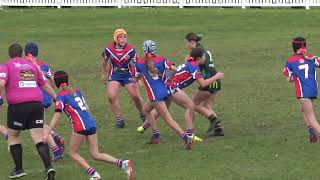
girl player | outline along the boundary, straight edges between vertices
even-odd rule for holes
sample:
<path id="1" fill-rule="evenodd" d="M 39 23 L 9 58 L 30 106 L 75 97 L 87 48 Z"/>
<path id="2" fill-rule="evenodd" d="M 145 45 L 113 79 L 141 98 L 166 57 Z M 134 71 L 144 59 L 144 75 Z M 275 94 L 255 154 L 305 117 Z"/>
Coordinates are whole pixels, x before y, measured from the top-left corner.
<path id="1" fill-rule="evenodd" d="M 298 37 L 293 40 L 292 44 L 294 55 L 289 58 L 286 62 L 285 66 L 283 70 L 283 74 L 287 77 L 288 81 L 293 81 L 295 85 L 296 96 L 299 102 L 300 102 L 301 110 L 302 115 L 305 122 L 308 127 L 310 135 L 310 143 L 316 142 L 318 138 L 317 138 L 320 132 L 320 126 L 316 119 L 315 114 L 313 110 L 312 100 L 317 99 L 318 90 L 318 86 L 316 78 L 316 67 L 319 67 L 320 59 L 311 55 L 310 54 L 306 55 L 307 49 L 306 45 L 306 41 L 303 37 Z"/>
<path id="2" fill-rule="evenodd" d="M 133 176 L 133 171 L 132 166 L 130 160 L 123 160 L 117 159 L 107 154 L 100 153 L 98 149 L 98 142 L 96 132 L 96 125 L 95 121 L 89 112 L 89 108 L 84 99 L 80 91 L 73 88 L 69 86 L 68 81 L 68 76 L 66 72 L 61 71 L 57 71 L 54 75 L 54 80 L 57 87 L 61 89 L 56 101 L 55 106 L 55 113 L 53 117 L 49 126 L 49 131 L 46 132 L 44 136 L 44 141 L 45 141 L 50 131 L 55 128 L 56 125 L 60 119 L 63 110 L 69 117 L 72 124 L 73 131 L 71 136 L 70 143 L 70 155 L 72 159 L 75 163 L 81 167 L 86 170 L 90 177 L 90 180 L 97 180 L 101 178 L 98 172 L 92 167 L 80 156 L 79 151 L 81 145 L 85 139 L 88 143 L 88 147 L 91 155 L 94 158 L 92 159 L 113 163 L 118 167 L 123 169 L 127 173 L 128 180 L 132 180 Z"/>
<path id="3" fill-rule="evenodd" d="M 153 135 L 151 141 L 152 144 L 156 144 L 159 143 L 159 138 L 160 134 L 155 122 L 155 117 L 151 112 L 154 108 L 158 113 L 173 130 L 184 140 L 186 149 L 191 149 L 192 143 L 192 139 L 182 130 L 178 124 L 172 117 L 170 113 L 167 108 L 165 101 L 170 95 L 170 91 L 164 82 L 165 78 L 165 69 L 171 69 L 172 63 L 168 60 L 163 57 L 156 55 L 155 43 L 151 40 L 148 40 L 143 43 L 143 49 L 145 54 L 145 58 L 139 60 L 136 66 L 136 76 L 137 78 L 141 77 L 145 85 L 150 101 L 144 104 L 144 112 L 153 130 Z"/>
<path id="4" fill-rule="evenodd" d="M 133 79 L 133 74 L 132 72 L 133 68 L 133 64 L 136 64 L 137 54 L 135 48 L 130 44 L 127 43 L 127 32 L 123 29 L 118 29 L 114 31 L 113 38 L 114 42 L 110 44 L 106 47 L 104 52 L 102 53 L 103 57 L 103 62 L 101 66 L 101 79 L 104 83 L 108 82 L 108 97 L 111 107 L 113 113 L 116 118 L 116 127 L 121 128 L 125 128 L 125 122 L 120 110 L 119 97 L 118 97 L 120 90 L 121 86 L 124 86 L 131 97 L 140 113 L 140 117 L 143 122 L 145 121 L 145 116 L 142 111 L 143 104 L 142 99 L 140 95 L 139 90 L 137 85 Z M 110 58 L 110 64 L 108 80 L 106 75 L 107 71 L 106 69 L 107 63 Z"/>
<path id="5" fill-rule="evenodd" d="M 213 111 L 212 107 L 218 93 L 221 89 L 221 81 L 217 80 L 208 86 L 204 87 L 199 87 L 193 98 L 193 102 L 195 103 L 195 110 L 206 117 L 207 117 L 210 122 L 210 125 L 208 131 L 209 135 L 216 136 L 224 136 L 224 132 L 219 119 L 218 118 L 217 114 Z M 213 57 L 210 51 L 206 50 L 200 42 L 203 36 L 202 34 L 197 34 L 192 32 L 185 35 L 185 45 L 189 50 L 196 47 L 201 48 L 205 50 L 205 63 L 199 66 L 201 71 L 201 73 L 204 79 L 208 79 L 218 73 L 213 62 Z M 213 123 L 216 121 L 217 123 Z"/>
<path id="6" fill-rule="evenodd" d="M 181 65 L 177 68 L 177 72 L 170 78 L 166 81 L 166 85 L 172 90 L 172 94 L 168 100 L 171 101 L 171 100 L 175 102 L 179 99 L 183 99 L 185 102 L 189 102 L 193 104 L 191 99 L 181 90 L 191 85 L 195 80 L 199 83 L 202 88 L 209 85 L 215 81 L 223 78 L 224 74 L 219 72 L 214 76 L 205 80 L 201 75 L 199 65 L 204 64 L 205 56 L 205 51 L 201 48 L 195 48 L 191 50 L 190 55 L 185 63 Z M 192 127 L 186 129 L 186 133 L 190 136 L 194 134 L 193 123 L 191 120 L 189 127 Z M 142 127 L 140 126 L 137 130 L 142 133 L 149 125 L 147 121 Z M 195 136 L 195 140 L 202 140 Z M 157 118 L 158 114 L 154 113 L 155 117 Z M 214 125 L 219 122 L 215 120 Z M 168 102 L 168 106 L 171 104 Z M 188 123 L 187 126 L 188 128 Z"/>

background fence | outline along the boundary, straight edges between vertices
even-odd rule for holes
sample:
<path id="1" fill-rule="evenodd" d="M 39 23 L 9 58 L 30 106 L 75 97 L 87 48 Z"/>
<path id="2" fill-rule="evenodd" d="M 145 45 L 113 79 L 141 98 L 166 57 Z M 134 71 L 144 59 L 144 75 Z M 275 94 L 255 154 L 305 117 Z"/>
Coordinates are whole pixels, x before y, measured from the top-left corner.
<path id="1" fill-rule="evenodd" d="M 44 6 L 55 6 L 58 8 L 65 6 L 93 6 L 118 7 L 118 8 L 131 6 L 132 7 L 138 6 L 141 7 L 151 6 L 158 7 L 181 7 L 179 8 L 188 7 L 242 7 L 240 8 L 253 7 L 251 6 L 258 7 L 305 7 L 306 9 L 310 9 L 310 7 L 320 6 L 320 0 L 0 0 L 0 6 Z"/>

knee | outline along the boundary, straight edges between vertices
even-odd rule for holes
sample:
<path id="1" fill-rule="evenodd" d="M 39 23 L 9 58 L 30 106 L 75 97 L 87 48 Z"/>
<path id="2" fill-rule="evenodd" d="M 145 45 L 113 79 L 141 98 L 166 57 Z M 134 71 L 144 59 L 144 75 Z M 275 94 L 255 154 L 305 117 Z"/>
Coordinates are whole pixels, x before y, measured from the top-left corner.
<path id="1" fill-rule="evenodd" d="M 91 155 L 92 159 L 97 160 L 101 159 L 99 157 L 99 153 L 97 152 L 93 153 L 91 153 Z"/>
<path id="2" fill-rule="evenodd" d="M 196 106 L 193 102 L 191 102 L 187 104 L 187 109 L 194 111 L 194 110 Z"/>
<path id="3" fill-rule="evenodd" d="M 113 95 L 109 95 L 108 98 L 108 100 L 110 103 L 111 104 L 115 103 L 117 101 L 117 97 Z"/>

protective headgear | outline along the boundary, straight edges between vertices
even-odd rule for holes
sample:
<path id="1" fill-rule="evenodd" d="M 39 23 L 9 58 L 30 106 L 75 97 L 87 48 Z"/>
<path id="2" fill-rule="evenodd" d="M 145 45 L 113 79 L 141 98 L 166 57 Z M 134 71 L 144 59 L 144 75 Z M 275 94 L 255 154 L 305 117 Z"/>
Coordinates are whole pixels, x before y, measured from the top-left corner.
<path id="1" fill-rule="evenodd" d="M 157 53 L 156 48 L 156 44 L 155 42 L 151 40 L 148 40 L 144 42 L 143 45 L 143 49 L 144 53 L 149 53 L 153 55 L 154 56 L 156 56 Z"/>
<path id="2" fill-rule="evenodd" d="M 113 39 L 116 44 L 118 44 L 118 36 L 122 34 L 123 34 L 127 35 L 126 31 L 123 29 L 116 29 L 113 34 Z"/>

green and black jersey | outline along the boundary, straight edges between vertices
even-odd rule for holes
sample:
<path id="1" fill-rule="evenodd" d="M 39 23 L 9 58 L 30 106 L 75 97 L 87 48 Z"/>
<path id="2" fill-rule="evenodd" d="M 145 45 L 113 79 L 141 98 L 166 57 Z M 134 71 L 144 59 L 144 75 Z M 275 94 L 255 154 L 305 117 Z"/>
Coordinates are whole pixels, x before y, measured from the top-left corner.
<path id="1" fill-rule="evenodd" d="M 210 51 L 206 50 L 202 44 L 198 43 L 196 46 L 196 47 L 204 49 L 206 53 L 205 56 L 205 64 L 200 66 L 201 73 L 205 80 L 213 76 L 217 73 L 217 71 L 214 64 L 213 60 L 214 60 L 212 55 Z M 201 90 L 208 91 L 212 93 L 217 91 L 221 90 L 221 84 L 220 79 L 209 86 L 204 88 L 198 88 Z"/>

